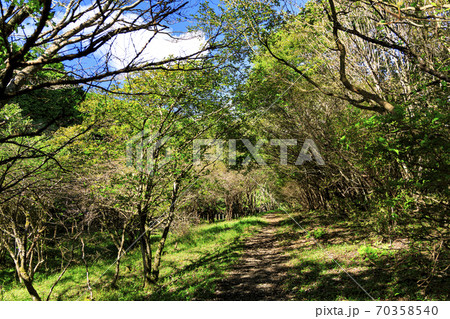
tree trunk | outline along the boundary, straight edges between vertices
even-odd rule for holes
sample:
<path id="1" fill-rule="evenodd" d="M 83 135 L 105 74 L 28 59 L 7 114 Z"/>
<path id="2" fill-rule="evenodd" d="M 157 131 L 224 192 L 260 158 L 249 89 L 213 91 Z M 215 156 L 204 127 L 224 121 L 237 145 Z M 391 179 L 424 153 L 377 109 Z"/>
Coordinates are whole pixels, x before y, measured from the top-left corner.
<path id="1" fill-rule="evenodd" d="M 34 274 L 31 261 L 33 257 L 30 257 L 30 260 L 27 260 L 27 245 L 26 237 L 25 235 L 23 239 L 17 237 L 15 241 L 19 253 L 15 256 L 13 250 L 8 250 L 15 264 L 17 273 L 19 280 L 25 287 L 32 298 L 33 301 L 42 301 L 38 293 L 35 289 L 32 283 Z M 31 265 L 28 268 L 28 272 L 26 266 L 28 262 Z"/>
<path id="2" fill-rule="evenodd" d="M 157 282 L 157 281 L 159 277 L 159 268 L 162 254 L 165 244 L 170 228 L 171 224 L 173 220 L 173 215 L 171 214 L 168 218 L 168 222 L 163 231 L 163 233 L 161 239 L 160 239 L 158 247 L 155 253 L 154 261 L 152 267 L 152 276 L 151 278 L 153 282 Z"/>
<path id="3" fill-rule="evenodd" d="M 157 282 L 159 275 L 159 268 L 162 254 L 165 244 L 170 228 L 171 224 L 173 220 L 173 216 L 175 209 L 175 203 L 177 199 L 178 189 L 178 183 L 179 182 L 175 181 L 173 187 L 171 205 L 169 209 L 169 215 L 167 220 L 167 224 L 165 227 L 157 249 L 155 254 L 154 261 L 152 269 L 151 278 L 153 282 Z"/>
<path id="4" fill-rule="evenodd" d="M 118 248 L 117 257 L 115 268 L 115 273 L 112 281 L 110 285 L 112 286 L 110 287 L 116 287 L 116 284 L 118 280 L 120 272 L 120 261 L 123 251 L 125 241 L 126 223 L 123 228 L 123 231 L 121 236 L 120 243 Z"/>
<path id="5" fill-rule="evenodd" d="M 32 284 L 32 280 L 28 274 L 27 273 L 24 267 L 18 267 L 17 270 L 19 278 L 19 280 L 23 283 L 31 297 L 33 301 L 41 301 L 41 299 L 38 293 Z"/>
<path id="6" fill-rule="evenodd" d="M 143 284 L 144 288 L 151 286 L 151 255 L 150 234 L 146 234 L 145 228 L 147 220 L 147 216 L 146 212 L 141 211 L 139 215 L 140 215 L 140 231 L 141 237 L 140 241 L 141 251 L 143 266 Z"/>

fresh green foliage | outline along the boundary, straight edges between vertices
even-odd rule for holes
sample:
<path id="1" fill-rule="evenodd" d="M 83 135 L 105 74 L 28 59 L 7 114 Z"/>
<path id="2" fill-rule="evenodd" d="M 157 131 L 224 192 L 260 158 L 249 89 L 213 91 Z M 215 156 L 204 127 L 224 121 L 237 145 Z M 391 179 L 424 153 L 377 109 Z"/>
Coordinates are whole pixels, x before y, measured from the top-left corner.
<path id="1" fill-rule="evenodd" d="M 362 245 L 358 250 L 358 252 L 364 259 L 374 261 L 378 261 L 380 257 L 384 257 L 387 253 L 384 251 L 375 247 L 368 245 Z"/>
<path id="2" fill-rule="evenodd" d="M 326 230 L 323 228 L 319 227 L 319 228 L 312 230 L 314 231 L 309 231 L 306 237 L 309 238 L 314 237 L 312 238 L 319 239 L 323 238 L 326 234 Z"/>

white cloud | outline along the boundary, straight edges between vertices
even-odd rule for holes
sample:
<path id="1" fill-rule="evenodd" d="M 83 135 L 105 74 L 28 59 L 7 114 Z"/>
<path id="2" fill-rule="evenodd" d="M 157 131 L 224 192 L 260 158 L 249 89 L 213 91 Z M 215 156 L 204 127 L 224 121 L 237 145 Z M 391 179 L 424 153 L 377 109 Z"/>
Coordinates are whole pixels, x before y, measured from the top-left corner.
<path id="1" fill-rule="evenodd" d="M 202 33 L 185 33 L 175 39 L 166 33 L 158 33 L 155 35 L 154 31 L 141 30 L 131 33 L 118 35 L 106 45 L 98 51 L 99 58 L 111 67 L 116 69 L 124 67 L 130 63 L 137 64 L 145 62 L 158 61 L 162 61 L 170 56 L 183 57 L 198 53 L 205 44 L 205 39 Z"/>
<path id="2" fill-rule="evenodd" d="M 162 61 L 170 56 L 183 57 L 198 53 L 207 41 L 202 33 L 196 33 L 188 32 L 172 37 L 168 34 L 175 34 L 171 29 L 156 34 L 151 30 L 141 30 L 125 34 L 119 34 L 105 44 L 90 57 L 83 58 L 84 62 L 82 62 L 86 67 L 94 63 L 91 67 L 96 68 L 102 68 L 106 63 L 110 69 L 118 69 L 122 68 L 130 63 L 134 65 L 147 62 L 158 61 Z M 93 4 L 79 6 L 75 11 L 76 14 L 82 14 L 75 21 L 71 21 L 66 27 L 59 31 L 59 34 L 63 34 L 69 30 L 78 27 L 83 23 L 90 19 L 98 12 L 98 8 Z M 120 14 L 119 23 L 113 24 L 109 30 L 111 30 L 125 26 L 140 24 L 144 25 L 145 21 L 134 14 L 129 12 Z M 90 43 L 90 39 L 86 39 L 77 44 L 66 47 L 63 54 L 67 54 L 76 52 L 83 47 L 87 47 Z M 24 30 L 14 36 L 23 39 L 30 35 L 34 32 L 34 25 L 32 22 L 30 25 L 26 24 Z M 60 23 L 64 15 L 65 9 L 57 7 L 53 22 L 57 24 Z M 96 25 L 82 29 L 75 37 L 89 34 L 96 29 Z M 106 19 L 105 23 L 111 23 L 118 16 L 114 14 Z M 50 31 L 53 27 L 47 26 L 44 31 Z"/>

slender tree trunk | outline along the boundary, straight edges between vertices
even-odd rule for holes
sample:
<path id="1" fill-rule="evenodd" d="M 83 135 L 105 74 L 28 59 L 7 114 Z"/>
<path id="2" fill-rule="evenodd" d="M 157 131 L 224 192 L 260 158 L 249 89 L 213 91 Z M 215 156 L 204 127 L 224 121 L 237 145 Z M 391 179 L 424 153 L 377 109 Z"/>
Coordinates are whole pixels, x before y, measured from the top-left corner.
<path id="1" fill-rule="evenodd" d="M 169 214 L 166 226 L 165 227 L 157 249 L 155 254 L 154 261 L 152 268 L 151 278 L 153 282 L 157 282 L 159 275 L 159 270 L 161 259 L 162 254 L 171 225 L 175 209 L 175 204 L 177 199 L 178 193 L 178 182 L 176 181 L 173 186 L 171 205 L 169 209 Z"/>
<path id="2" fill-rule="evenodd" d="M 82 245 L 81 249 L 82 255 L 82 259 L 85 265 L 86 274 L 86 278 L 87 288 L 89 292 L 90 298 L 90 300 L 93 300 L 93 293 L 92 288 L 90 283 L 89 270 L 88 264 L 86 259 L 85 256 L 85 245 L 83 240 L 81 237 L 81 243 Z"/>
<path id="3" fill-rule="evenodd" d="M 19 276 L 19 279 L 26 288 L 28 292 L 32 298 L 33 301 L 41 301 L 41 299 L 38 293 L 35 289 L 32 283 L 32 279 L 27 273 L 24 267 L 18 267 L 17 271 Z"/>
<path id="4" fill-rule="evenodd" d="M 27 259 L 27 254 L 26 235 L 23 240 L 16 237 L 16 241 L 17 248 L 19 251 L 15 257 L 13 249 L 9 251 L 12 258 L 13 258 L 16 268 L 17 273 L 19 280 L 25 287 L 32 298 L 33 301 L 42 301 L 38 293 L 35 289 L 32 283 L 34 274 L 31 265 L 28 269 L 26 268 L 28 260 Z"/>
<path id="5" fill-rule="evenodd" d="M 141 251 L 143 266 L 143 284 L 144 288 L 148 287 L 152 284 L 151 279 L 151 258 L 152 258 L 149 234 L 146 234 L 145 228 L 147 220 L 147 214 L 141 210 L 139 213 L 140 219 L 140 234 L 141 238 L 140 241 Z"/>
<path id="6" fill-rule="evenodd" d="M 173 217 L 172 212 L 170 216 L 169 216 L 167 225 L 165 227 L 157 249 L 155 253 L 154 261 L 152 267 L 152 274 L 151 278 L 153 282 L 157 282 L 159 277 L 159 268 L 161 260 L 162 253 L 165 245 L 166 239 L 167 239 L 171 224 L 173 220 Z"/>
<path id="7" fill-rule="evenodd" d="M 120 272 L 120 261 L 123 251 L 125 240 L 126 224 L 125 222 L 122 233 L 119 245 L 117 254 L 117 258 L 115 268 L 115 273 L 113 279 L 111 283 L 111 287 L 116 287 L 116 284 L 118 280 Z"/>

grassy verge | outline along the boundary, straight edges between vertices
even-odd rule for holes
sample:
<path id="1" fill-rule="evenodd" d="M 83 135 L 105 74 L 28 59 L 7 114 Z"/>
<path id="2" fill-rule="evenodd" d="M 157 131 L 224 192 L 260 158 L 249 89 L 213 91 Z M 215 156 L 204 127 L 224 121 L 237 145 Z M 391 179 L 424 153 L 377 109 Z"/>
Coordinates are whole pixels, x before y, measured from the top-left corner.
<path id="1" fill-rule="evenodd" d="M 211 299 L 214 294 L 216 282 L 225 276 L 231 265 L 236 262 L 242 253 L 243 241 L 266 223 L 259 217 L 248 217 L 237 220 L 197 226 L 191 229 L 183 235 L 169 237 L 161 266 L 160 285 L 148 291 L 142 290 L 142 280 L 140 276 L 142 268 L 138 249 L 132 250 L 122 258 L 121 275 L 117 289 L 107 288 L 113 274 L 113 268 L 114 254 L 109 247 L 100 249 L 97 245 L 88 246 L 90 255 L 89 270 L 94 300 L 182 300 Z M 51 300 L 85 300 L 89 295 L 86 289 L 86 272 L 83 263 L 78 263 L 69 268 L 62 279 L 55 288 L 51 296 Z M 1 293 L 1 300 L 30 300 L 27 291 L 10 278 L 15 272 L 3 269 L 0 273 L 0 279 L 3 283 Z M 45 298 L 52 284 L 59 277 L 59 272 L 50 272 L 37 274 L 34 284 L 37 291 Z"/>
<path id="2" fill-rule="evenodd" d="M 350 224 L 345 220 L 334 217 L 329 214 L 316 212 L 310 212 L 293 215 L 305 230 L 303 230 L 288 217 L 278 227 L 278 239 L 283 242 L 285 252 L 289 257 L 287 264 L 289 271 L 289 276 L 283 287 L 292 295 L 294 300 L 372 300 L 353 280 L 357 281 L 375 300 L 449 300 L 450 286 L 449 276 L 436 276 L 426 282 L 420 280 L 429 277 L 427 271 L 431 261 L 427 256 L 411 249 L 404 241 L 398 240 L 388 244 L 380 242 L 379 238 L 354 225 Z M 441 256 L 441 260 L 449 260 L 449 255 Z"/>

